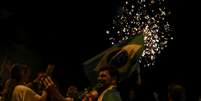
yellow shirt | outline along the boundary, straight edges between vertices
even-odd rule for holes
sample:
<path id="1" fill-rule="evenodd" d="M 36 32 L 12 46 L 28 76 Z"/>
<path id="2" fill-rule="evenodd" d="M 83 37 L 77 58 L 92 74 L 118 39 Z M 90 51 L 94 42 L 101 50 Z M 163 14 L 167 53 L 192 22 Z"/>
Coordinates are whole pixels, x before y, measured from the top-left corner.
<path id="1" fill-rule="evenodd" d="M 38 101 L 37 96 L 40 96 L 38 94 L 31 89 L 23 85 L 17 85 L 14 89 L 12 96 L 12 97 L 11 101 Z"/>

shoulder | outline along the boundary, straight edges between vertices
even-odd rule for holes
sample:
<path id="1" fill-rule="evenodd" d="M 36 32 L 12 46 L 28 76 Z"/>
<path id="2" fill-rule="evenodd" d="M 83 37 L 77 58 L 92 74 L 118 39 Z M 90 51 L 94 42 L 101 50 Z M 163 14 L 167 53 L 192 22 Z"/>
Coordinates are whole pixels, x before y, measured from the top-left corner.
<path id="1" fill-rule="evenodd" d="M 113 87 L 110 91 L 109 89 L 109 92 L 114 93 L 119 93 L 119 90 L 118 92 L 117 87 Z"/>
<path id="2" fill-rule="evenodd" d="M 116 96 L 114 97 L 120 96 L 120 95 L 119 91 L 115 90 L 112 90 L 108 92 L 108 95 L 111 96 Z"/>
<path id="3" fill-rule="evenodd" d="M 15 85 L 14 92 L 18 92 L 19 94 L 19 92 L 23 93 L 28 92 L 33 92 L 33 90 L 28 87 L 24 85 L 17 85 L 16 87 Z"/>
<path id="4" fill-rule="evenodd" d="M 23 85 L 17 85 L 16 87 L 15 85 L 15 90 L 20 90 L 29 89 L 29 88 Z"/>
<path id="5" fill-rule="evenodd" d="M 31 89 L 28 87 L 24 85 L 17 85 L 14 89 L 12 96 L 13 99 L 36 99 L 35 96 L 38 94 L 36 93 Z M 37 100 L 32 100 L 35 101 Z M 24 100 L 26 101 L 28 100 Z"/>
<path id="6" fill-rule="evenodd" d="M 13 91 L 12 98 L 12 99 L 16 99 L 14 100 L 19 99 L 23 99 L 26 94 L 27 91 L 27 87 L 23 85 L 17 85 L 17 87 L 16 85 Z"/>
<path id="7" fill-rule="evenodd" d="M 104 97 L 110 101 L 121 101 L 121 97 L 119 91 L 118 90 L 114 88 L 114 89 L 109 90 L 104 96 Z"/>

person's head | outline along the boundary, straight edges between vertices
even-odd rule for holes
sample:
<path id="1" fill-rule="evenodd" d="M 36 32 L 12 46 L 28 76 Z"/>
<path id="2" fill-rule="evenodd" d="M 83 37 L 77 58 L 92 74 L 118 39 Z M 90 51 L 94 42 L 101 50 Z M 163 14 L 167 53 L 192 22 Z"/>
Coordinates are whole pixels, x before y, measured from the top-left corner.
<path id="1" fill-rule="evenodd" d="M 168 95 L 169 99 L 171 99 L 173 101 L 185 101 L 185 97 L 186 91 L 185 93 L 185 88 L 180 85 L 176 84 L 172 84 L 174 85 L 169 85 L 168 90 Z"/>
<path id="2" fill-rule="evenodd" d="M 107 65 L 108 66 L 105 66 L 98 71 L 98 79 L 97 77 L 98 81 L 102 82 L 103 86 L 106 87 L 110 86 L 111 85 L 116 85 L 116 83 L 117 83 L 119 78 L 119 74 L 117 69 L 111 66 Z"/>
<path id="3" fill-rule="evenodd" d="M 77 93 L 78 95 L 78 90 L 76 86 L 72 85 L 71 84 L 68 88 L 67 92 L 67 96 L 71 96 L 72 97 L 76 95 Z"/>
<path id="4" fill-rule="evenodd" d="M 129 93 L 128 98 L 130 101 L 134 100 L 136 97 L 135 91 L 132 89 L 130 89 L 128 93 Z"/>
<path id="5" fill-rule="evenodd" d="M 16 80 L 18 82 L 28 82 L 30 75 L 30 70 L 29 66 L 25 64 L 20 64 L 22 65 L 16 65 L 12 68 L 11 73 L 11 79 Z"/>

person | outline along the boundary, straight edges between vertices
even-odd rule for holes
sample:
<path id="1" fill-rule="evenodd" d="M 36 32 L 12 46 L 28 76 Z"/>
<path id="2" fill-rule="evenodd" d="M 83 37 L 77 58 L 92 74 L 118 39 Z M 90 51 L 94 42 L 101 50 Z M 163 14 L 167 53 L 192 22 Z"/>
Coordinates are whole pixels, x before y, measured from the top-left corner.
<path id="1" fill-rule="evenodd" d="M 85 97 L 83 97 L 82 101 L 122 101 L 119 91 L 117 89 L 117 83 L 119 79 L 118 72 L 115 68 L 108 66 L 104 66 L 106 67 L 102 68 L 98 71 L 98 75 L 97 79 L 100 84 L 101 82 L 101 87 L 95 87 L 100 89 L 93 89 L 87 93 Z M 43 80 L 41 80 L 47 90 L 48 95 L 50 95 L 56 99 L 58 101 L 72 101 L 71 99 L 67 99 L 63 96 L 61 94 L 57 88 L 56 87 L 54 83 L 51 78 L 52 77 L 46 76 L 41 79 Z"/>
<path id="2" fill-rule="evenodd" d="M 2 86 L 4 86 L 9 78 L 10 78 L 10 74 L 11 70 L 14 66 L 15 64 L 13 60 L 9 59 L 8 60 L 6 56 L 5 59 L 4 59 L 2 64 L 0 66 L 1 70 L 0 68 L 0 73 L 2 81 Z"/>
<path id="3" fill-rule="evenodd" d="M 136 92 L 132 89 L 130 89 L 129 92 L 128 97 L 128 101 L 135 101 L 136 97 L 136 93 L 135 95 Z"/>
<path id="4" fill-rule="evenodd" d="M 168 87 L 168 101 L 185 101 L 186 99 L 186 90 L 182 85 L 178 84 L 169 84 Z"/>
<path id="5" fill-rule="evenodd" d="M 94 87 L 99 89 L 93 89 L 87 93 L 85 97 L 83 97 L 82 101 L 122 101 L 120 94 L 120 93 L 117 89 L 117 85 L 119 78 L 119 74 L 117 69 L 116 69 L 112 66 L 107 65 L 102 68 L 99 69 L 98 74 L 97 81 L 102 84 L 100 85 L 102 86 L 96 87 Z M 42 78 L 42 82 L 47 90 L 48 94 L 49 96 L 49 94 L 53 97 L 58 101 L 70 101 L 70 98 L 69 100 L 62 96 L 58 89 L 56 87 L 54 83 L 51 78 L 52 77 L 46 76 Z"/>
<path id="6" fill-rule="evenodd" d="M 75 97 L 70 94 L 69 96 L 68 94 L 71 93 L 75 94 L 76 93 L 77 95 L 77 92 L 75 88 L 73 87 L 69 87 L 70 92 L 67 94 L 67 96 L 68 97 L 64 97 L 59 91 L 55 84 L 52 80 L 50 76 L 46 75 L 46 76 L 41 77 L 41 80 L 44 86 L 47 90 L 48 95 L 50 95 L 54 101 L 75 101 L 79 99 L 74 98 L 76 99 L 72 98 Z M 93 100 L 89 100 L 87 101 L 91 101 Z M 72 91 L 73 89 L 73 93 Z"/>
<path id="7" fill-rule="evenodd" d="M 97 101 L 98 94 L 97 90 L 93 89 L 88 91 L 87 92 L 85 95 L 84 94 L 81 100 L 84 101 Z"/>
<path id="8" fill-rule="evenodd" d="M 118 70 L 111 65 L 105 65 L 101 67 L 98 71 L 97 83 L 98 87 L 94 87 L 97 89 L 92 89 L 91 91 L 87 91 L 89 92 L 83 97 L 82 101 L 122 101 L 122 99 L 118 90 L 117 89 L 117 84 L 119 80 L 119 74 Z"/>
<path id="9" fill-rule="evenodd" d="M 46 99 L 47 94 L 45 90 L 43 90 L 41 95 L 40 95 L 35 92 L 30 88 L 27 86 L 25 85 L 28 83 L 30 75 L 31 74 L 30 69 L 28 65 L 24 65 L 20 64 L 22 65 L 16 65 L 12 68 L 11 73 L 11 77 L 7 82 L 4 89 L 3 94 L 3 99 L 1 100 L 6 101 L 45 101 Z"/>
<path id="10" fill-rule="evenodd" d="M 78 101 L 78 97 L 79 99 L 78 94 L 78 90 L 76 86 L 74 85 L 70 85 L 68 88 L 66 95 L 66 98 L 64 99 L 71 101 L 69 100 L 74 101 Z"/>
<path id="11" fill-rule="evenodd" d="M 99 92 L 99 97 L 98 95 L 97 101 L 122 101 L 119 91 L 117 89 L 117 85 L 119 78 L 119 74 L 117 69 L 112 66 L 106 65 L 108 66 L 105 66 L 98 71 L 98 76 L 97 80 L 102 83 L 102 86 L 98 92 Z"/>

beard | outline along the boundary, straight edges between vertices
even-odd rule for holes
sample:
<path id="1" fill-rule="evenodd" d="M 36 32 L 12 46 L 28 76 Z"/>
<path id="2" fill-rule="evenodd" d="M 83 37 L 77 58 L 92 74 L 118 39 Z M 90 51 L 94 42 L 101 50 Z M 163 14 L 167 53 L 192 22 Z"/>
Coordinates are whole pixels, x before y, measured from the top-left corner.
<path id="1" fill-rule="evenodd" d="M 105 80 L 101 80 L 103 81 L 99 81 L 99 85 L 102 85 L 100 86 L 99 86 L 99 90 L 97 91 L 101 90 L 99 91 L 103 91 L 108 88 L 111 84 L 112 83 Z"/>

